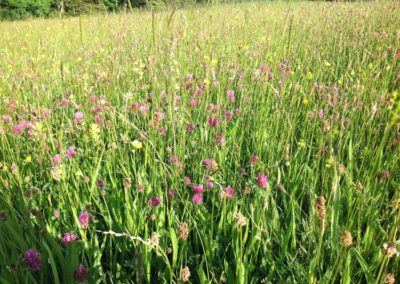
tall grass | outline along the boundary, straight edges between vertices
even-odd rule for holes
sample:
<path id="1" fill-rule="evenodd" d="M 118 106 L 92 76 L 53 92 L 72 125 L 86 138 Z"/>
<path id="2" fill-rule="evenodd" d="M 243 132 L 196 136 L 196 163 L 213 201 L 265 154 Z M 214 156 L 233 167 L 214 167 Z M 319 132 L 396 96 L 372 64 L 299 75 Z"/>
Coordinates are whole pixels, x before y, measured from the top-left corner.
<path id="1" fill-rule="evenodd" d="M 363 3 L 252 3 L 159 12 L 146 12 L 52 20 L 35 20 L 0 24 L 0 147 L 0 283 L 72 283 L 78 280 L 94 283 L 289 283 L 391 283 L 399 277 L 400 179 L 399 146 L 400 4 L 388 1 Z"/>

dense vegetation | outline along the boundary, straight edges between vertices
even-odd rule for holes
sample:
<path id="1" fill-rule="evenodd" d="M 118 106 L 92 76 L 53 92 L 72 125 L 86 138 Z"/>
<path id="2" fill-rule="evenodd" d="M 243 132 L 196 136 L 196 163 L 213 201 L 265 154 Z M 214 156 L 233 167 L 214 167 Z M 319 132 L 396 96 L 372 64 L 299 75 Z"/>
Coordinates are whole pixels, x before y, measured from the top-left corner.
<path id="1" fill-rule="evenodd" d="M 203 0 L 0 0 L 0 19 L 15 20 L 31 17 L 42 17 L 68 15 L 90 14 L 102 12 L 115 12 L 123 10 L 131 10 L 138 7 L 158 8 L 167 7 L 179 7 L 185 4 L 185 6 L 203 2 Z M 210 1 L 206 1 L 203 3 L 216 3 L 220 0 L 211 0 Z M 228 2 L 236 2 L 231 0 Z"/>
<path id="2" fill-rule="evenodd" d="M 252 3 L 158 12 L 141 12 L 0 23 L 0 184 L 0 283 L 72 283 L 76 280 L 92 283 L 184 283 L 394 283 L 400 272 L 400 119 L 400 7 L 399 2 L 338 4 L 314 2 L 282 3 Z"/>

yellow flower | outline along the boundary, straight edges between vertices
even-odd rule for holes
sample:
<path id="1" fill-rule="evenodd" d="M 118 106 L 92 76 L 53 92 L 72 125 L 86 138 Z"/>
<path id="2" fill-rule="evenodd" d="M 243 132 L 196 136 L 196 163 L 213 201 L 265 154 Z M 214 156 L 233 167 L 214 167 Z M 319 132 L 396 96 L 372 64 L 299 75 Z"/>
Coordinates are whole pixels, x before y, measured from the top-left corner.
<path id="1" fill-rule="evenodd" d="M 89 132 L 91 137 L 92 137 L 93 140 L 97 142 L 99 139 L 100 129 L 97 124 L 93 123 L 90 126 Z"/>
<path id="2" fill-rule="evenodd" d="M 143 143 L 137 140 L 135 140 L 132 142 L 132 147 L 133 145 L 134 149 L 138 150 L 142 148 L 143 147 Z"/>
<path id="3" fill-rule="evenodd" d="M 304 106 L 305 105 L 308 105 L 309 103 L 309 101 L 306 97 L 303 101 Z"/>
<path id="4" fill-rule="evenodd" d="M 313 74 L 309 71 L 308 71 L 306 76 L 308 80 L 311 80 L 313 78 Z"/>
<path id="5" fill-rule="evenodd" d="M 392 99 L 395 100 L 396 100 L 398 96 L 398 92 L 396 91 L 394 91 L 391 95 Z"/>
<path id="6" fill-rule="evenodd" d="M 326 61 L 325 60 L 324 65 L 327 67 L 331 67 L 332 65 L 330 62 Z"/>
<path id="7" fill-rule="evenodd" d="M 324 165 L 328 168 L 331 168 L 335 163 L 335 159 L 332 155 L 328 160 L 327 158 L 326 165 Z"/>
<path id="8" fill-rule="evenodd" d="M 297 143 L 299 147 L 304 147 L 306 144 L 304 140 L 305 139 L 300 139 L 298 143 Z"/>
<path id="9" fill-rule="evenodd" d="M 25 158 L 25 162 L 28 163 L 30 163 L 32 161 L 32 157 L 29 155 Z"/>

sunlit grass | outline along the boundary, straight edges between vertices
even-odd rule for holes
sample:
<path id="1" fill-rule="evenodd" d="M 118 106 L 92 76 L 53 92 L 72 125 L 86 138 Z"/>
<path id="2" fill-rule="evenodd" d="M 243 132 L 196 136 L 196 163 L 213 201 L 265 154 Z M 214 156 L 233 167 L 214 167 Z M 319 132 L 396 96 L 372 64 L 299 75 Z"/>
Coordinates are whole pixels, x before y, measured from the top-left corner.
<path id="1" fill-rule="evenodd" d="M 84 278 L 90 283 L 156 283 L 189 281 L 195 283 L 391 283 L 391 277 L 399 279 L 400 175 L 399 151 L 400 75 L 400 6 L 397 1 L 354 3 L 287 2 L 234 4 L 151 13 L 143 11 L 124 14 L 0 23 L 0 237 L 0 283 L 70 283 Z"/>

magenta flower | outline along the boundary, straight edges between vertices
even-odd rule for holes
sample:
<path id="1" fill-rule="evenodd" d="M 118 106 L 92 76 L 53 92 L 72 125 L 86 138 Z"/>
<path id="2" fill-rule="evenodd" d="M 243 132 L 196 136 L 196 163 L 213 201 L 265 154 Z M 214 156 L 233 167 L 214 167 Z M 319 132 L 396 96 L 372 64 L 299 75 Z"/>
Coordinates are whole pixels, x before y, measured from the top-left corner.
<path id="1" fill-rule="evenodd" d="M 41 259 L 39 254 L 36 250 L 32 249 L 30 249 L 26 251 L 23 256 L 23 262 L 26 266 L 26 267 L 32 271 L 37 271 L 41 268 L 42 264 Z"/>
<path id="2" fill-rule="evenodd" d="M 153 196 L 149 198 L 149 203 L 152 208 L 155 208 L 159 206 L 161 202 L 161 199 L 159 197 Z"/>
<path id="3" fill-rule="evenodd" d="M 324 110 L 322 109 L 320 109 L 318 113 L 319 118 L 322 118 L 324 114 Z"/>
<path id="4" fill-rule="evenodd" d="M 198 204 L 202 204 L 203 202 L 203 198 L 202 194 L 197 194 L 193 195 L 192 199 L 192 203 L 198 205 Z"/>
<path id="5" fill-rule="evenodd" d="M 258 157 L 255 155 L 250 158 L 250 162 L 251 166 L 257 165 L 256 164 L 258 160 Z"/>
<path id="6" fill-rule="evenodd" d="M 23 128 L 18 124 L 17 124 L 13 126 L 12 130 L 14 134 L 14 135 L 18 136 L 22 134 Z"/>
<path id="7" fill-rule="evenodd" d="M 222 135 L 217 135 L 216 138 L 216 142 L 218 145 L 222 145 L 225 141 L 225 137 Z"/>
<path id="8" fill-rule="evenodd" d="M 82 264 L 79 264 L 79 265 L 74 272 L 74 276 L 75 280 L 79 282 L 83 282 L 88 278 L 89 274 L 86 267 Z"/>
<path id="9" fill-rule="evenodd" d="M 195 194 L 199 194 L 203 193 L 204 189 L 203 191 L 203 185 L 199 184 L 200 185 L 196 185 L 192 186 L 192 192 Z"/>
<path id="10" fill-rule="evenodd" d="M 268 178 L 264 173 L 260 172 L 257 177 L 257 182 L 259 187 L 262 188 L 266 188 L 268 184 Z"/>
<path id="11" fill-rule="evenodd" d="M 215 117 L 211 117 L 208 122 L 209 126 L 213 128 L 214 127 L 216 127 L 218 123 L 218 119 Z"/>
<path id="12" fill-rule="evenodd" d="M 3 122 L 5 123 L 9 123 L 13 120 L 12 119 L 9 115 L 3 115 L 2 118 Z"/>
<path id="13" fill-rule="evenodd" d="M 185 176 L 184 179 L 184 183 L 185 185 L 189 185 L 191 182 L 190 178 L 187 176 Z"/>
<path id="14" fill-rule="evenodd" d="M 95 95 L 92 95 L 90 98 L 90 102 L 93 103 L 97 103 L 98 99 Z"/>
<path id="15" fill-rule="evenodd" d="M 188 124 L 186 127 L 186 131 L 189 133 L 193 131 L 195 128 L 195 126 L 191 124 Z"/>
<path id="16" fill-rule="evenodd" d="M 212 160 L 210 159 L 206 159 L 202 161 L 202 165 L 208 167 L 210 167 L 212 164 Z"/>
<path id="17" fill-rule="evenodd" d="M 96 186 L 100 188 L 104 188 L 105 184 L 106 183 L 102 180 L 97 180 L 96 182 Z"/>
<path id="18" fill-rule="evenodd" d="M 30 123 L 26 120 L 22 120 L 19 124 L 20 125 L 22 129 L 28 129 L 30 127 Z"/>
<path id="19" fill-rule="evenodd" d="M 86 211 L 82 211 L 79 216 L 79 221 L 80 225 L 83 229 L 87 229 L 92 219 L 92 216 Z"/>
<path id="20" fill-rule="evenodd" d="M 66 150 L 66 154 L 65 154 L 67 158 L 72 159 L 75 155 L 76 154 L 75 149 L 73 146 L 71 146 Z"/>
<path id="21" fill-rule="evenodd" d="M 169 189 L 168 192 L 168 196 L 172 198 L 175 196 L 175 191 L 173 189 Z"/>
<path id="22" fill-rule="evenodd" d="M 225 117 L 228 121 L 232 120 L 233 116 L 233 113 L 231 111 L 227 111 L 226 113 L 225 111 Z"/>
<path id="23" fill-rule="evenodd" d="M 197 103 L 197 99 L 193 98 L 192 100 L 191 98 L 190 105 L 192 108 L 196 107 Z"/>
<path id="24" fill-rule="evenodd" d="M 225 197 L 227 199 L 232 199 L 234 196 L 234 191 L 229 185 L 228 188 L 227 186 L 223 192 L 223 197 Z"/>
<path id="25" fill-rule="evenodd" d="M 234 91 L 230 89 L 230 90 L 227 91 L 227 95 L 230 102 L 233 103 L 235 100 Z"/>
<path id="26" fill-rule="evenodd" d="M 212 189 L 214 187 L 214 183 L 212 181 L 208 181 L 207 183 L 207 187 L 208 189 Z"/>
<path id="27" fill-rule="evenodd" d="M 79 123 L 83 121 L 84 117 L 84 114 L 81 112 L 76 112 L 74 116 L 75 121 Z"/>
<path id="28" fill-rule="evenodd" d="M 178 157 L 176 156 L 172 156 L 171 158 L 170 156 L 170 161 L 174 164 L 178 163 L 179 161 Z"/>
<path id="29" fill-rule="evenodd" d="M 77 236 L 75 232 L 71 232 L 69 233 L 65 233 L 63 237 L 61 239 L 62 244 L 64 245 L 68 245 L 75 241 L 77 238 Z"/>
<path id="30" fill-rule="evenodd" d="M 63 107 L 67 107 L 69 104 L 69 100 L 67 98 L 63 97 L 61 100 L 61 106 Z"/>
<path id="31" fill-rule="evenodd" d="M 160 127 L 159 130 L 159 132 L 161 136 L 165 136 L 166 134 L 166 128 L 164 127 Z"/>
<path id="32" fill-rule="evenodd" d="M 56 166 L 57 166 L 62 164 L 62 159 L 61 155 L 54 155 L 51 159 L 53 165 Z"/>
<path id="33" fill-rule="evenodd" d="M 242 112 L 241 108 L 237 108 L 235 111 L 236 115 L 239 116 L 240 116 L 241 112 Z"/>

